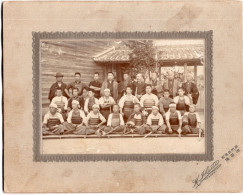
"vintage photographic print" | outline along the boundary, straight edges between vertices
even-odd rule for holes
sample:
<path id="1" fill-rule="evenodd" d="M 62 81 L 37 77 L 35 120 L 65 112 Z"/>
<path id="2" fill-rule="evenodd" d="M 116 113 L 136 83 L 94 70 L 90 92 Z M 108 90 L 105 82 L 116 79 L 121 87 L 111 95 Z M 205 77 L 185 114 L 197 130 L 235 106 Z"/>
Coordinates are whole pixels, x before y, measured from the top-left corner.
<path id="1" fill-rule="evenodd" d="M 4 192 L 15 193 L 163 193 L 185 193 L 242 192 L 243 177 L 242 150 L 243 145 L 242 116 L 242 2 L 236 1 L 168 1 L 12 1 L 3 3 L 3 103 L 4 129 L 3 138 Z"/>
<path id="2" fill-rule="evenodd" d="M 211 94 L 206 97 L 206 92 L 211 90 L 210 80 L 211 62 L 206 58 L 211 58 L 211 47 L 212 41 L 210 37 L 212 32 L 179 33 L 173 34 L 152 34 L 136 38 L 136 34 L 130 33 L 131 39 L 128 33 L 126 38 L 116 38 L 117 34 L 105 34 L 106 38 L 98 38 L 93 36 L 96 34 L 82 34 L 87 38 L 72 38 L 72 35 L 63 33 L 65 39 L 51 34 L 53 38 L 48 38 L 48 34 L 33 34 L 33 37 L 40 36 L 39 43 L 35 45 L 39 51 L 39 56 L 34 54 L 34 59 L 38 57 L 39 80 L 37 84 L 39 92 L 39 103 L 40 123 L 37 130 L 39 137 L 35 139 L 40 155 L 61 155 L 96 154 L 161 154 L 161 160 L 168 160 L 168 155 L 173 160 L 189 160 L 194 154 L 200 161 L 200 156 L 209 159 L 212 155 L 206 156 L 207 150 L 212 151 L 212 131 L 210 118 L 212 114 L 210 110 L 212 103 Z M 131 150 L 122 150 L 124 144 L 131 147 Z M 37 39 L 32 39 L 34 44 Z"/>

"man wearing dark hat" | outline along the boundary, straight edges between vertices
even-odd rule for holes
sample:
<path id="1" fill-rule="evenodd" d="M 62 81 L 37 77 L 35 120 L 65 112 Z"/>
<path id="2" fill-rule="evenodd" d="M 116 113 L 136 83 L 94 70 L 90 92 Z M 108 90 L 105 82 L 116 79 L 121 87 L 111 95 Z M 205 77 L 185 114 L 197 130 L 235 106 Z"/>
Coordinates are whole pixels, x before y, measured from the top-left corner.
<path id="1" fill-rule="evenodd" d="M 70 97 L 71 99 L 72 95 L 72 94 L 69 93 L 69 89 L 71 89 L 78 88 L 79 90 L 79 96 L 81 96 L 83 92 L 84 87 L 85 88 L 88 88 L 88 86 L 84 83 L 81 81 L 81 74 L 78 72 L 76 72 L 75 75 L 75 81 L 71 83 L 66 87 L 65 91 L 69 98 Z"/>
<path id="2" fill-rule="evenodd" d="M 50 101 L 51 103 L 52 99 L 56 96 L 55 95 L 57 88 L 60 88 L 62 90 L 62 94 L 67 97 L 66 92 L 65 94 L 65 90 L 67 86 L 66 84 L 62 82 L 63 76 L 63 74 L 58 72 L 58 74 L 57 72 L 55 76 L 56 78 L 56 82 L 53 84 L 52 85 L 50 89 L 48 98 Z"/>

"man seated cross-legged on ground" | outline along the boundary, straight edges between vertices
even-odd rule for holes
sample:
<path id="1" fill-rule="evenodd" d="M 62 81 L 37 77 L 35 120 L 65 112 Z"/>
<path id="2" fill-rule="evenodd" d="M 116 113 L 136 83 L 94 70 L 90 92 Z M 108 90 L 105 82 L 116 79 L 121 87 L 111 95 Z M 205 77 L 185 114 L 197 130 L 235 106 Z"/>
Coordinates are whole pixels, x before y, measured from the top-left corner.
<path id="1" fill-rule="evenodd" d="M 201 128 L 201 122 L 199 114 L 195 111 L 196 108 L 194 104 L 191 104 L 189 107 L 189 112 L 186 112 L 183 117 L 182 120 L 183 121 L 182 126 L 182 134 L 197 134 L 201 133 L 201 135 L 203 134 L 203 130 Z"/>
<path id="2" fill-rule="evenodd" d="M 62 115 L 58 112 L 57 111 L 57 105 L 55 103 L 51 103 L 49 107 L 49 111 L 45 114 L 43 122 L 42 133 L 44 135 L 58 135 L 62 133 L 63 133 L 63 125 L 62 125 L 64 122 Z"/>
<path id="3" fill-rule="evenodd" d="M 150 115 L 148 116 L 146 125 L 145 130 L 144 132 L 141 132 L 141 134 L 148 133 L 152 134 L 153 133 L 160 134 L 165 133 L 166 125 L 165 126 L 164 121 L 162 116 L 159 112 L 159 108 L 156 106 L 152 106 L 152 111 Z"/>
<path id="4" fill-rule="evenodd" d="M 171 133 L 181 134 L 182 120 L 181 114 L 180 112 L 176 110 L 176 105 L 175 103 L 171 103 L 169 106 L 170 109 L 169 110 L 165 115 L 167 127 L 166 129 L 166 133 L 173 134 Z"/>
<path id="5" fill-rule="evenodd" d="M 106 123 L 106 119 L 104 117 L 99 111 L 99 105 L 95 104 L 92 107 L 92 111 L 88 114 L 84 122 L 84 123 L 86 126 L 85 131 L 79 133 L 85 135 L 94 134 L 101 135 L 100 132 L 105 126 L 103 125 Z"/>
<path id="6" fill-rule="evenodd" d="M 78 101 L 77 100 L 73 100 L 72 103 L 72 108 L 73 108 L 68 114 L 67 122 L 64 122 L 64 134 L 68 134 L 73 133 L 75 134 L 84 131 L 85 127 L 83 124 L 85 119 L 85 115 L 83 111 L 79 109 L 80 106 Z"/>
<path id="7" fill-rule="evenodd" d="M 135 104 L 134 105 L 134 111 L 130 116 L 126 125 L 126 130 L 125 128 L 124 134 L 134 133 L 143 134 L 145 132 L 146 118 L 143 114 L 140 109 L 141 109 L 140 105 L 141 104 L 137 103 Z"/>
<path id="8" fill-rule="evenodd" d="M 105 135 L 113 133 L 113 134 L 116 133 L 122 134 L 124 130 L 125 126 L 124 121 L 122 114 L 119 113 L 119 107 L 116 103 L 114 106 L 113 104 L 113 113 L 110 114 L 108 118 L 107 125 L 104 129 L 103 135 Z"/>

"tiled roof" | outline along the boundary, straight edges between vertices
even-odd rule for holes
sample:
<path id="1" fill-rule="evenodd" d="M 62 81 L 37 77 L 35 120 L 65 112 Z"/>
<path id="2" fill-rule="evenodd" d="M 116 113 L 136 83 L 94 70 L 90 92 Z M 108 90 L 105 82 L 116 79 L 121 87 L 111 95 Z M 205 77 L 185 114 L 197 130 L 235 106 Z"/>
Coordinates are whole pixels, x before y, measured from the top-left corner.
<path id="1" fill-rule="evenodd" d="M 204 47 L 201 45 L 175 45 L 171 46 L 163 46 L 157 47 L 158 51 L 158 60 L 163 62 L 164 61 L 191 61 L 196 60 L 201 62 L 202 63 L 204 55 Z M 131 50 L 123 48 L 121 49 L 117 49 L 114 47 L 106 51 L 105 51 L 98 55 L 94 57 L 94 61 L 99 62 L 129 62 L 129 55 L 131 52 Z"/>

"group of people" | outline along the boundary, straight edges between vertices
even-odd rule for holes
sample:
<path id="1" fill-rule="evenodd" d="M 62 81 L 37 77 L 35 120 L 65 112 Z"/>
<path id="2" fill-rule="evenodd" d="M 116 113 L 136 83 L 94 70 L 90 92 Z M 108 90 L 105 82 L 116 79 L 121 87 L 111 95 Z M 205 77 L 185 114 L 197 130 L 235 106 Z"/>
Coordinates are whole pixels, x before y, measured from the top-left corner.
<path id="1" fill-rule="evenodd" d="M 49 98 L 50 102 L 49 111 L 45 114 L 43 122 L 43 135 L 71 134 L 84 135 L 96 134 L 98 136 L 105 136 L 109 134 L 132 134 L 134 133 L 146 136 L 150 134 L 197 134 L 202 131 L 200 117 L 196 110 L 196 105 L 199 95 L 197 87 L 193 80 L 192 75 L 188 74 L 186 76 L 187 81 L 181 84 L 174 78 L 174 74 L 172 71 L 168 73 L 168 78 L 162 85 L 157 78 L 157 73 L 152 73 L 151 78 L 151 82 L 147 83 L 144 82 L 142 74 L 137 74 L 135 81 L 131 81 L 128 74 L 124 73 L 123 78 L 124 80 L 119 83 L 115 80 L 112 72 L 107 73 L 107 79 L 103 83 L 99 82 L 99 73 L 94 73 L 94 80 L 90 82 L 88 86 L 82 82 L 80 73 L 75 73 L 75 81 L 67 85 L 62 80 L 64 76 L 60 73 L 55 74 L 56 82 L 50 87 Z"/>

